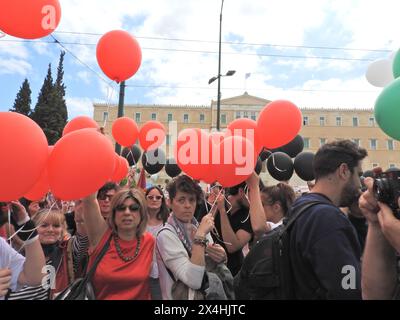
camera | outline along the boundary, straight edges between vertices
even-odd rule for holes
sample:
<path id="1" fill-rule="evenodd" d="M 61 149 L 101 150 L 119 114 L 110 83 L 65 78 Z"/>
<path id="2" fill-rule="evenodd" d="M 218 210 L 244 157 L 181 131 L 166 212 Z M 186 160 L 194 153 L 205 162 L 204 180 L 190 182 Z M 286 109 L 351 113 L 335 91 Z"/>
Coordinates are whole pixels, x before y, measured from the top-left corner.
<path id="1" fill-rule="evenodd" d="M 396 171 L 388 171 L 378 174 L 375 178 L 373 189 L 375 198 L 379 201 L 388 205 L 394 212 L 396 218 L 400 219 L 400 213 L 399 208 L 398 201 L 400 194 L 400 170 Z"/>

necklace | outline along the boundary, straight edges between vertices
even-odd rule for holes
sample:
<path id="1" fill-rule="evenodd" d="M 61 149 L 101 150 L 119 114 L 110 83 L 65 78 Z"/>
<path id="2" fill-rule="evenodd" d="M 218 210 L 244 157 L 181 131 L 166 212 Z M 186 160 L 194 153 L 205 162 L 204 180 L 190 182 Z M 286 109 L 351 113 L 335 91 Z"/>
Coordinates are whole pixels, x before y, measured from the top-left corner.
<path id="1" fill-rule="evenodd" d="M 134 256 L 124 256 L 124 254 L 123 254 L 120 246 L 119 239 L 118 235 L 114 235 L 114 240 L 117 252 L 120 258 L 125 262 L 129 262 L 134 260 L 137 258 L 140 248 L 141 239 L 138 237 L 135 251 Z"/>

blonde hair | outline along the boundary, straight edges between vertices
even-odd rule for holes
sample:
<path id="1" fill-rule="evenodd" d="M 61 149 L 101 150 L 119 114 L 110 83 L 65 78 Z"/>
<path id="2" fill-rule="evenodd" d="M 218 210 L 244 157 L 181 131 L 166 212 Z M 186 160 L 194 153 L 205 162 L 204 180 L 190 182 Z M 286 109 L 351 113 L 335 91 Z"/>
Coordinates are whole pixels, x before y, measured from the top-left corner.
<path id="1" fill-rule="evenodd" d="M 124 189 L 115 193 L 111 201 L 111 206 L 112 212 L 109 216 L 107 220 L 109 226 L 115 234 L 116 233 L 119 232 L 115 223 L 115 219 L 116 207 L 122 205 L 127 199 L 131 199 L 137 202 L 140 206 L 139 211 L 141 219 L 137 227 L 136 231 L 136 235 L 139 239 L 143 235 L 146 230 L 147 222 L 148 221 L 147 204 L 144 194 L 141 190 L 137 189 Z"/>
<path id="2" fill-rule="evenodd" d="M 32 218 L 32 220 L 35 224 L 37 228 L 38 227 L 47 221 L 58 224 L 62 227 L 61 239 L 59 240 L 62 240 L 68 235 L 67 228 L 66 220 L 64 214 L 58 209 L 51 209 L 45 208 L 47 209 L 42 209 L 37 212 Z"/>

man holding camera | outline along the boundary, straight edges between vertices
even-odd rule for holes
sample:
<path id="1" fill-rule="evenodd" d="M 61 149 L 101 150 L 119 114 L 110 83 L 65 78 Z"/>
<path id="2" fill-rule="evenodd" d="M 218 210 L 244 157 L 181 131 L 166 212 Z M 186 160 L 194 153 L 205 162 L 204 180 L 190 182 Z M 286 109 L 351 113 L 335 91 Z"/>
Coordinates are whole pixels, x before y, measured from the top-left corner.
<path id="1" fill-rule="evenodd" d="M 369 225 L 366 243 L 362 265 L 362 285 L 363 299 L 387 299 L 400 298 L 398 290 L 396 287 L 398 281 L 397 262 L 396 252 L 400 252 L 400 220 L 396 219 L 393 211 L 387 204 L 377 201 L 373 191 L 374 179 L 369 177 L 363 181 L 368 189 L 362 195 L 359 201 L 360 208 L 368 221 Z M 375 169 L 375 174 L 379 173 L 380 169 Z M 396 200 L 400 206 L 400 199 L 397 197 Z"/>

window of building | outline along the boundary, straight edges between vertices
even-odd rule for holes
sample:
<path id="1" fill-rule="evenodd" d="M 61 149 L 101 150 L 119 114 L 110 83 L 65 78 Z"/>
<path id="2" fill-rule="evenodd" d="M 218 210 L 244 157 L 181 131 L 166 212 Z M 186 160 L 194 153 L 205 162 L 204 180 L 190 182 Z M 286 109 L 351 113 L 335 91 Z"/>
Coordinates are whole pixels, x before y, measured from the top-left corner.
<path id="1" fill-rule="evenodd" d="M 226 124 L 227 122 L 226 114 L 221 114 L 221 122 L 222 124 Z"/>
<path id="2" fill-rule="evenodd" d="M 303 125 L 305 126 L 309 125 L 309 117 L 308 116 L 304 116 L 303 119 Z"/>
<path id="3" fill-rule="evenodd" d="M 255 121 L 256 121 L 257 116 L 256 113 L 257 112 L 251 112 L 251 119 Z"/>
<path id="4" fill-rule="evenodd" d="M 372 166 L 374 168 L 379 166 L 379 164 L 377 163 L 373 163 Z"/>
<path id="5" fill-rule="evenodd" d="M 166 145 L 168 145 L 169 147 L 170 143 L 170 137 L 171 137 L 168 133 L 166 136 Z"/>
<path id="6" fill-rule="evenodd" d="M 353 117 L 353 127 L 358 127 L 359 124 L 358 119 L 357 117 Z"/>
<path id="7" fill-rule="evenodd" d="M 357 139 L 352 139 L 353 142 L 358 146 L 360 146 L 360 139 L 356 138 Z"/>
<path id="8" fill-rule="evenodd" d="M 370 139 L 370 149 L 372 150 L 376 150 L 377 148 L 377 139 Z"/>
<path id="9" fill-rule="evenodd" d="M 189 123 L 189 115 L 188 114 L 184 114 L 184 115 L 183 119 L 184 123 Z"/>
<path id="10" fill-rule="evenodd" d="M 336 116 L 336 126 L 342 126 L 342 119 L 339 115 L 337 118 Z"/>
<path id="11" fill-rule="evenodd" d="M 141 122 L 141 113 L 135 113 L 135 120 L 137 123 Z"/>
<path id="12" fill-rule="evenodd" d="M 320 138 L 320 146 L 324 146 L 322 145 L 326 144 L 326 138 Z"/>
<path id="13" fill-rule="evenodd" d="M 200 123 L 204 123 L 205 121 L 205 115 L 204 114 L 200 114 Z"/>
<path id="14" fill-rule="evenodd" d="M 240 111 L 236 111 L 236 115 L 235 118 L 237 119 L 241 118 L 241 114 Z"/>
<path id="15" fill-rule="evenodd" d="M 243 112 L 243 117 L 246 118 L 248 118 L 248 112 L 246 111 Z"/>
<path id="16" fill-rule="evenodd" d="M 169 123 L 170 122 L 173 120 L 173 116 L 172 113 L 168 113 L 167 118 Z"/>
<path id="17" fill-rule="evenodd" d="M 320 118 L 320 126 L 325 126 L 325 118 L 326 117 L 322 116 Z"/>
<path id="18" fill-rule="evenodd" d="M 375 125 L 375 118 L 374 117 L 370 117 L 369 120 L 369 126 L 374 127 Z"/>
<path id="19" fill-rule="evenodd" d="M 303 137 L 304 147 L 305 149 L 309 149 L 310 147 L 310 138 L 307 138 Z"/>
<path id="20" fill-rule="evenodd" d="M 107 112 L 103 112 L 103 121 L 108 121 L 109 115 L 109 113 Z"/>
<path id="21" fill-rule="evenodd" d="M 394 141 L 390 139 L 388 141 L 387 139 L 387 144 L 388 150 L 394 150 Z"/>
<path id="22" fill-rule="evenodd" d="M 156 119 L 157 121 L 157 117 L 156 113 L 152 113 L 151 116 L 151 120 L 155 121 Z"/>
<path id="23" fill-rule="evenodd" d="M 389 163 L 389 168 L 394 168 L 397 166 L 395 164 L 391 163 L 390 165 Z"/>

